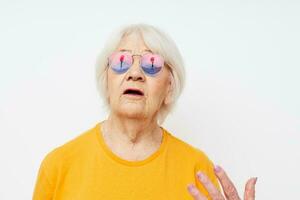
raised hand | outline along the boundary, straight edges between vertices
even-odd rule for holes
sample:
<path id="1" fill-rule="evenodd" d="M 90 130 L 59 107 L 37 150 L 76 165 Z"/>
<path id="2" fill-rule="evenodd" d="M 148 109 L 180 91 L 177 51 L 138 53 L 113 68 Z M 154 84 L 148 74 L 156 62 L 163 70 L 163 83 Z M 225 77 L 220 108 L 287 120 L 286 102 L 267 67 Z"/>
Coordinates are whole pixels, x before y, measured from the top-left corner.
<path id="1" fill-rule="evenodd" d="M 225 171 L 219 166 L 216 166 L 214 171 L 218 179 L 221 184 L 224 194 L 224 195 L 217 189 L 205 174 L 201 172 L 197 172 L 196 176 L 197 176 L 198 180 L 201 182 L 208 192 L 212 200 L 241 200 L 236 189 L 234 185 L 227 175 Z M 250 178 L 247 182 L 245 186 L 244 196 L 244 200 L 254 200 L 255 198 L 255 186 L 257 179 L 258 178 Z M 194 184 L 189 184 L 187 188 L 189 192 L 195 200 L 207 200 L 206 196 L 200 192 Z"/>

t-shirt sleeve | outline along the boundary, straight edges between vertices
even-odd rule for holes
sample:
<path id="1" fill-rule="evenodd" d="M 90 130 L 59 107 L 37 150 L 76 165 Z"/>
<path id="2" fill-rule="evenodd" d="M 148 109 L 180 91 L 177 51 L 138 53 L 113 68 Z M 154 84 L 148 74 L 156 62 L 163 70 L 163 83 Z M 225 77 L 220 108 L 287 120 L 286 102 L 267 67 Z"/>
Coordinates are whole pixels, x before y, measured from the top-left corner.
<path id="1" fill-rule="evenodd" d="M 35 200 L 49 200 L 53 199 L 55 187 L 55 180 L 57 175 L 57 169 L 55 161 L 57 156 L 55 150 L 49 152 L 44 158 L 41 163 L 38 171 L 32 199 Z"/>
<path id="2" fill-rule="evenodd" d="M 205 153 L 198 149 L 196 149 L 198 152 L 198 160 L 196 164 L 194 173 L 195 175 L 195 180 L 197 188 L 199 189 L 201 193 L 205 195 L 209 200 L 211 200 L 211 199 L 207 191 L 200 181 L 198 179 L 195 174 L 199 171 L 203 172 L 206 176 L 207 175 L 210 180 L 220 192 L 221 190 L 220 185 L 216 176 L 214 172 L 214 165 L 212 161 L 207 157 Z"/>

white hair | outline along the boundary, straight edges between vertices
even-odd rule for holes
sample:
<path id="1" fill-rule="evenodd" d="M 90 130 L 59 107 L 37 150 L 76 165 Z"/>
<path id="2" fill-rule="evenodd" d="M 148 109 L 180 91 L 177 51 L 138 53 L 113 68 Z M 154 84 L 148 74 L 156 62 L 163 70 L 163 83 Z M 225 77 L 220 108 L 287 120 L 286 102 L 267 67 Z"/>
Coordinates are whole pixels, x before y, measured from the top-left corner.
<path id="1" fill-rule="evenodd" d="M 168 34 L 157 28 L 151 25 L 141 23 L 137 24 L 133 24 L 124 26 L 121 27 L 111 34 L 97 59 L 96 66 L 96 79 L 97 89 L 101 97 L 104 98 L 104 107 L 110 111 L 109 98 L 107 90 L 107 81 L 108 57 L 111 53 L 115 51 L 124 36 L 129 35 L 132 33 L 140 34 L 146 45 L 152 52 L 160 54 L 164 58 L 166 66 L 168 66 L 171 73 L 172 91 L 172 98 L 171 102 L 167 104 L 163 103 L 160 109 L 157 114 L 158 124 L 162 124 L 167 116 L 173 109 L 179 97 L 183 90 L 185 83 L 185 72 L 184 63 L 181 55 L 175 43 Z"/>

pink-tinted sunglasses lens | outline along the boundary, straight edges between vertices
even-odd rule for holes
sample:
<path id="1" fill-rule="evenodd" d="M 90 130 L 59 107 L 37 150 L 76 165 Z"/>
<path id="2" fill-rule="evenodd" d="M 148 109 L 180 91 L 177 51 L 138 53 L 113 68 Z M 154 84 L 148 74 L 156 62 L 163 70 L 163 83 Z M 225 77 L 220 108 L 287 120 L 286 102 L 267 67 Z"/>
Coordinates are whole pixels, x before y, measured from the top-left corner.
<path id="1" fill-rule="evenodd" d="M 125 72 L 129 69 L 133 62 L 131 54 L 130 54 L 127 52 L 116 52 L 112 54 L 111 55 L 109 58 L 109 65 L 115 72 L 120 74 Z"/>
<path id="2" fill-rule="evenodd" d="M 162 68 L 164 64 L 164 60 L 163 59 L 160 55 L 156 54 L 149 53 L 144 55 L 143 56 L 141 62 L 141 66 L 144 72 L 148 74 L 149 75 L 154 75 L 158 73 Z"/>
<path id="3" fill-rule="evenodd" d="M 124 73 L 130 68 L 133 63 L 133 61 L 132 54 L 128 52 L 115 52 L 109 56 L 109 65 L 112 69 L 114 71 L 119 74 Z M 164 60 L 161 56 L 157 54 L 147 53 L 142 56 L 140 65 L 144 72 L 149 75 L 152 76 L 156 74 L 161 70 L 164 65 Z"/>

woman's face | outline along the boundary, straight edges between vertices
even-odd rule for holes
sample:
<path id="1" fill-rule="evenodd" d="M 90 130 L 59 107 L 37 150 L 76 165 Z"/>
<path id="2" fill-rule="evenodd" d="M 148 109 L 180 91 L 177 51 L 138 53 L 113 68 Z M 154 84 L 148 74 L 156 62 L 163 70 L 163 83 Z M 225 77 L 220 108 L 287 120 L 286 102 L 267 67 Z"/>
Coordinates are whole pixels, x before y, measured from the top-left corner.
<path id="1" fill-rule="evenodd" d="M 139 65 L 140 56 L 133 56 L 133 64 L 124 74 L 116 74 L 110 67 L 108 70 L 108 88 L 109 102 L 112 112 L 131 118 L 153 118 L 163 104 L 168 104 L 171 98 L 171 75 L 169 70 L 165 65 L 156 76 L 147 76 Z M 116 50 L 127 50 L 133 54 L 137 54 L 141 55 L 150 51 L 150 50 L 145 44 L 142 38 L 136 34 L 131 34 L 124 37 L 121 41 Z M 142 91 L 143 95 L 122 94 L 129 88 L 134 88 Z"/>

